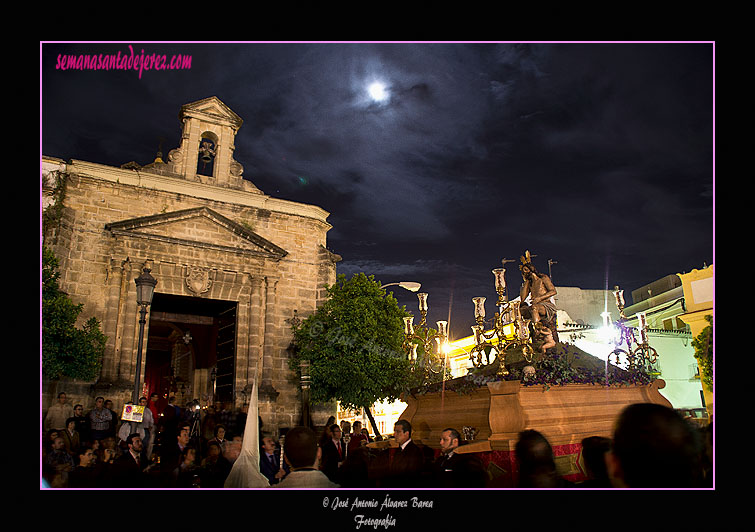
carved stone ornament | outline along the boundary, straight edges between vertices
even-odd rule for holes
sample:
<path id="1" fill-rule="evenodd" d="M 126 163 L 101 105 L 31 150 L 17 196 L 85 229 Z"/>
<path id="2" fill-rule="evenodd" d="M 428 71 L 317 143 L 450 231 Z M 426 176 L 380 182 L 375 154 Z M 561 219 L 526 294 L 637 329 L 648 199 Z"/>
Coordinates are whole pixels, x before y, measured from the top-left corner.
<path id="1" fill-rule="evenodd" d="M 178 148 L 170 151 L 168 155 L 168 161 L 174 163 L 180 163 L 183 159 L 183 152 L 179 149 Z"/>
<path id="2" fill-rule="evenodd" d="M 230 167 L 230 173 L 235 177 L 241 177 L 243 173 L 244 170 L 242 165 L 238 162 L 234 160 L 232 160 Z"/>
<path id="3" fill-rule="evenodd" d="M 192 292 L 198 295 L 209 291 L 212 284 L 209 270 L 201 267 L 188 267 L 185 282 L 188 289 Z"/>

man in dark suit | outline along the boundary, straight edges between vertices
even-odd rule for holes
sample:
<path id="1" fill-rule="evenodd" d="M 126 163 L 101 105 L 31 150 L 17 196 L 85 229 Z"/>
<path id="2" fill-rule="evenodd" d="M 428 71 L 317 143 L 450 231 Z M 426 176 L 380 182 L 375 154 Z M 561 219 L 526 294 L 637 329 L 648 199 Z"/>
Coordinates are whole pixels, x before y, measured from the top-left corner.
<path id="1" fill-rule="evenodd" d="M 330 426 L 331 437 L 320 444 L 322 449 L 321 468 L 322 472 L 333 482 L 337 483 L 338 469 L 346 457 L 346 448 L 345 443 L 342 438 L 342 432 L 339 425 L 335 424 Z"/>
<path id="2" fill-rule="evenodd" d="M 98 463 L 96 455 L 93 449 L 90 445 L 84 445 L 78 452 L 79 463 L 69 474 L 68 481 L 69 479 L 68 488 L 97 488 L 108 487 L 107 482 L 108 481 L 109 465 Z"/>
<path id="3" fill-rule="evenodd" d="M 394 426 L 394 437 L 398 447 L 392 446 L 383 452 L 376 458 L 371 474 L 379 486 L 387 488 L 421 487 L 426 468 L 426 462 L 423 450 L 411 438 L 412 429 L 411 424 L 405 420 L 398 420 Z"/>
<path id="4" fill-rule="evenodd" d="M 288 465 L 284 463 L 282 469 L 280 465 L 281 463 L 280 453 L 276 451 L 276 443 L 270 435 L 263 435 L 261 442 L 260 463 L 260 471 L 268 480 L 271 486 L 280 482 L 280 480 L 288 474 L 289 470 Z"/>
<path id="5" fill-rule="evenodd" d="M 127 450 L 115 461 L 113 471 L 113 478 L 115 487 L 125 487 L 134 488 L 146 486 L 146 475 L 143 473 L 149 464 L 141 437 L 136 432 L 127 437 L 126 442 L 127 446 Z"/>
<path id="6" fill-rule="evenodd" d="M 160 465 L 162 471 L 170 473 L 180 464 L 182 451 L 190 444 L 190 434 L 191 426 L 185 422 L 177 424 L 176 434 L 173 437 L 172 442 L 166 440 L 161 446 L 160 453 L 161 460 Z"/>
<path id="7" fill-rule="evenodd" d="M 442 431 L 440 440 L 441 454 L 432 465 L 433 486 L 445 488 L 485 487 L 487 479 L 487 474 L 480 461 L 473 453 L 461 454 L 457 452 L 460 445 L 460 434 L 454 428 L 447 428 Z"/>

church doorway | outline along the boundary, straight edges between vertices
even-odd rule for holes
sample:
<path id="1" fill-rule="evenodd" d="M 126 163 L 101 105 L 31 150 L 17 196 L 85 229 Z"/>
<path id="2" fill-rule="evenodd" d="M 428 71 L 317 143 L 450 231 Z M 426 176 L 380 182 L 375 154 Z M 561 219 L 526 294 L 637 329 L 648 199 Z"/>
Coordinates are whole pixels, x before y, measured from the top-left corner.
<path id="1" fill-rule="evenodd" d="M 237 302 L 155 293 L 151 307 L 146 353 L 144 395 L 158 393 L 162 405 L 172 396 L 176 398 L 174 404 L 182 406 L 195 400 L 204 407 L 219 401 L 225 403 L 234 400 L 236 326 Z"/>

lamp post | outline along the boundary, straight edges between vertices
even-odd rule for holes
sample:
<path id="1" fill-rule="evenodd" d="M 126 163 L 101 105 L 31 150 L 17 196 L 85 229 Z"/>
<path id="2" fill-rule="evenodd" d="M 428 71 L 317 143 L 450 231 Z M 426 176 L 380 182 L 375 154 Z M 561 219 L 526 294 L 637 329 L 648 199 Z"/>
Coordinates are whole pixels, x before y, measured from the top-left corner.
<path id="1" fill-rule="evenodd" d="M 302 360 L 300 363 L 300 385 L 302 393 L 302 425 L 308 428 L 311 428 L 310 402 L 310 392 L 311 378 L 309 372 L 309 360 Z"/>
<path id="2" fill-rule="evenodd" d="M 150 274 L 150 268 L 144 267 L 142 273 L 135 280 L 137 292 L 137 303 L 140 307 L 139 332 L 137 358 L 133 396 L 133 403 L 138 405 L 141 367 L 143 344 L 144 330 L 146 322 L 147 307 L 151 304 L 157 280 Z"/>
<path id="3" fill-rule="evenodd" d="M 211 403 L 214 407 L 216 391 L 217 365 L 216 364 L 212 369 L 210 374 L 211 386 L 211 392 L 212 390 L 211 399 Z"/>
<path id="4" fill-rule="evenodd" d="M 312 427 L 310 408 L 310 396 L 311 378 L 309 369 L 310 365 L 309 360 L 301 360 L 299 364 L 300 374 L 301 402 L 302 412 L 300 424 L 308 428 Z M 303 321 L 298 317 L 297 310 L 294 308 L 292 318 L 286 320 L 292 327 L 296 331 Z M 297 349 L 295 336 L 288 348 L 289 354 L 293 355 Z"/>

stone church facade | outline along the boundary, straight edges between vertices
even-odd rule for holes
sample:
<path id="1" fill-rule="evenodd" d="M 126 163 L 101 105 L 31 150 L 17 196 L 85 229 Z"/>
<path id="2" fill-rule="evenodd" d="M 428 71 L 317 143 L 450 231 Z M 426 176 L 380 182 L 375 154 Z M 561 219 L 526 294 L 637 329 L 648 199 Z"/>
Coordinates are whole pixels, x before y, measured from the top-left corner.
<path id="1" fill-rule="evenodd" d="M 144 167 L 131 162 L 119 168 L 82 161 L 43 157 L 43 209 L 56 213 L 43 238 L 59 259 L 61 288 L 77 303 L 83 303 L 82 320 L 97 316 L 108 339 L 100 377 L 94 382 L 44 383 L 43 412 L 57 391 L 65 391 L 72 400 L 90 408 L 96 395 L 114 400 L 116 411 L 131 398 L 137 364 L 139 316 L 134 279 L 147 267 L 157 282 L 145 329 L 140 381 L 144 391 L 175 395 L 178 403 L 196 398 L 203 404 L 220 401 L 238 408 L 245 404 L 255 378 L 259 385 L 259 412 L 267 430 L 298 425 L 301 417 L 300 386 L 288 365 L 292 318 L 310 315 L 326 296 L 325 287 L 334 283 L 337 257 L 327 249 L 328 213 L 319 207 L 269 197 L 242 176 L 243 168 L 234 158 L 234 141 L 243 121 L 216 96 L 182 106 L 180 146 Z"/>

